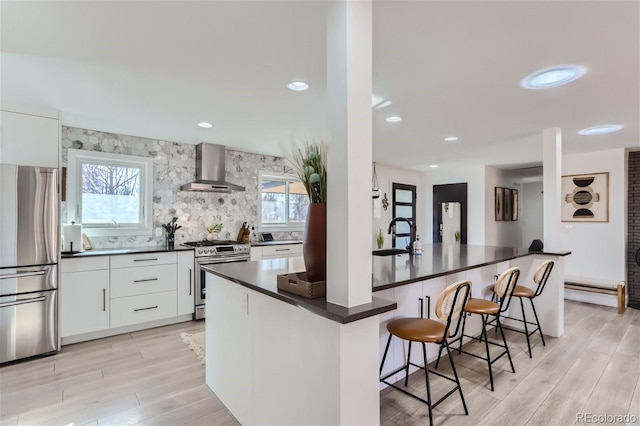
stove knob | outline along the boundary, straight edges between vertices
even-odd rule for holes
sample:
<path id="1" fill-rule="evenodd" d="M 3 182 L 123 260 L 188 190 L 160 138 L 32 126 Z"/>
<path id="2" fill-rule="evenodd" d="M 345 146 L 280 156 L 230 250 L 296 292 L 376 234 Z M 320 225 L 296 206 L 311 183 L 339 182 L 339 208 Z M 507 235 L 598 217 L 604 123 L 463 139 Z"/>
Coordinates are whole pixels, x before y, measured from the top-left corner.
<path id="1" fill-rule="evenodd" d="M 202 249 L 198 249 L 198 254 L 202 254 L 203 252 L 203 250 Z"/>

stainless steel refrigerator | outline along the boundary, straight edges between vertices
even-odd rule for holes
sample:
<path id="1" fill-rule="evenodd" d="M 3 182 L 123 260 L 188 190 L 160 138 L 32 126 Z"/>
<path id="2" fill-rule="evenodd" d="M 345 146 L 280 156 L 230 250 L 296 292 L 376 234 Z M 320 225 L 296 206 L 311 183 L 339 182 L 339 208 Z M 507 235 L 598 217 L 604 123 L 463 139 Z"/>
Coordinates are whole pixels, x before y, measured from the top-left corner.
<path id="1" fill-rule="evenodd" d="M 53 353 L 59 350 L 57 296 L 58 279 L 59 199 L 58 169 L 0 164 L 0 364 L 41 354 Z"/>

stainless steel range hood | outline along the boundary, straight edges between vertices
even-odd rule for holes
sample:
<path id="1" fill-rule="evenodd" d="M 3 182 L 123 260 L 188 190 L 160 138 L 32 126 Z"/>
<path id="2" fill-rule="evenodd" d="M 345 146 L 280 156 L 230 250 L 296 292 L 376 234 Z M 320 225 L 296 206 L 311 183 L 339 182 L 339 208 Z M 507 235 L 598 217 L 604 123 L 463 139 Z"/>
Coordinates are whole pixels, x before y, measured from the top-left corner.
<path id="1" fill-rule="evenodd" d="M 181 190 L 186 191 L 217 192 L 222 192 L 227 193 L 237 191 L 245 191 L 245 187 L 231 183 L 225 181 L 225 146 L 206 143 L 201 143 L 196 146 L 196 181 L 181 186 Z"/>

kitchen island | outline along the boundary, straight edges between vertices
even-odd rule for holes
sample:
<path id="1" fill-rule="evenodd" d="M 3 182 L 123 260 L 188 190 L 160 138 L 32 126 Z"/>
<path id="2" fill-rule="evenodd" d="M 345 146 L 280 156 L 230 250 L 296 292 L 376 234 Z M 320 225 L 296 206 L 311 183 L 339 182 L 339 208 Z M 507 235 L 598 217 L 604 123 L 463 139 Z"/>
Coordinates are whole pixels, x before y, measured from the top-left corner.
<path id="1" fill-rule="evenodd" d="M 473 297 L 487 297 L 496 274 L 512 266 L 521 267 L 520 284 L 529 284 L 536 265 L 551 257 L 557 262 L 541 301 L 541 321 L 544 332 L 556 337 L 562 333 L 562 299 L 563 253 L 531 253 L 521 249 L 445 244 L 435 244 L 426 247 L 422 256 L 403 255 L 374 257 L 372 283 L 374 294 L 372 302 L 361 307 L 349 308 L 332 305 L 324 300 L 310 300 L 276 289 L 277 274 L 303 271 L 304 265 L 301 258 L 277 259 L 243 263 L 218 264 L 207 266 L 207 362 L 206 383 L 215 392 L 241 423 L 313 424 L 336 424 L 340 410 L 364 410 L 378 406 L 365 395 L 340 395 L 342 387 L 340 372 L 349 371 L 348 375 L 367 389 L 373 380 L 377 388 L 379 361 L 387 339 L 386 323 L 396 317 L 419 315 L 419 299 L 431 300 L 427 310 L 432 317 L 436 298 L 447 285 L 462 279 L 471 279 Z M 399 343 L 391 347 L 385 368 L 391 371 L 403 363 L 404 347 Z M 479 333 L 479 325 L 470 320 L 467 325 L 471 333 Z M 379 348 L 379 353 L 370 354 L 361 348 Z M 429 348 L 429 358 L 435 358 L 438 349 Z"/>

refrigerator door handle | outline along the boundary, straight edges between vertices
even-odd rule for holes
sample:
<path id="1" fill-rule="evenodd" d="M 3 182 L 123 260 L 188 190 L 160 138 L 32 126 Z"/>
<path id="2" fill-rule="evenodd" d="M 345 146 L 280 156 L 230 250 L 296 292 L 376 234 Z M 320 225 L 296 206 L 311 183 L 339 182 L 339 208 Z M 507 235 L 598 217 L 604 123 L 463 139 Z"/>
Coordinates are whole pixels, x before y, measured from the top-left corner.
<path id="1" fill-rule="evenodd" d="M 39 297 L 24 299 L 22 299 L 11 302 L 0 303 L 0 308 L 13 306 L 25 304 L 32 303 L 40 302 L 45 300 L 45 296 L 41 296 Z"/>
<path id="2" fill-rule="evenodd" d="M 45 275 L 45 271 L 38 271 L 36 272 L 27 272 L 14 274 L 4 275 L 0 275 L 0 279 L 6 279 L 21 278 L 31 276 Z"/>

